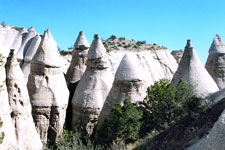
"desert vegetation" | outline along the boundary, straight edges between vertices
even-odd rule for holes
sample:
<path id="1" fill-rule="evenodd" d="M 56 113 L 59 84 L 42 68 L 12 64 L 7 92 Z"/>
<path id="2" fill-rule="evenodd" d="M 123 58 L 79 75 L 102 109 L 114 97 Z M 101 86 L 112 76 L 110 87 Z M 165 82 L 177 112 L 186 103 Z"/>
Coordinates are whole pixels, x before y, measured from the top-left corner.
<path id="1" fill-rule="evenodd" d="M 64 131 L 59 141 L 53 149 L 88 149 L 92 150 L 109 149 L 126 149 L 126 145 L 131 143 L 140 143 L 145 139 L 151 137 L 151 139 L 157 136 L 166 131 L 170 128 L 177 126 L 184 120 L 188 118 L 191 120 L 195 120 L 199 118 L 201 113 L 206 112 L 206 106 L 201 104 L 201 100 L 196 98 L 193 94 L 193 86 L 186 84 L 181 80 L 176 89 L 172 85 L 168 79 L 163 79 L 150 86 L 147 90 L 147 95 L 143 102 L 138 104 L 132 104 L 130 100 L 128 99 L 125 100 L 123 105 L 119 104 L 115 105 L 111 112 L 110 117 L 106 118 L 100 129 L 98 129 L 96 134 L 92 137 L 89 137 L 85 134 L 78 134 L 82 132 Z"/>
<path id="2" fill-rule="evenodd" d="M 118 37 L 114 35 L 113 35 L 111 36 L 107 39 L 108 40 L 103 41 L 103 43 L 107 51 L 116 50 L 128 50 L 132 51 L 143 50 L 152 50 L 167 49 L 166 47 L 162 46 L 160 46 L 154 43 L 155 44 L 147 44 L 145 40 L 141 41 L 135 41 L 134 39 L 130 40 L 128 40 L 124 37 Z"/>

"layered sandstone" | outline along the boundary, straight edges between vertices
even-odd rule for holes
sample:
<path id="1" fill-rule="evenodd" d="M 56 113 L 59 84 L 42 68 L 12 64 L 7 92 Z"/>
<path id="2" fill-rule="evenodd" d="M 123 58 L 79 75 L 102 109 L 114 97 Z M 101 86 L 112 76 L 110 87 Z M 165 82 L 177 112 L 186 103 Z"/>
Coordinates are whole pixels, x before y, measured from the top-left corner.
<path id="1" fill-rule="evenodd" d="M 13 126 L 15 127 L 15 131 L 18 149 L 25 150 L 41 150 L 42 148 L 42 143 L 34 125 L 32 116 L 31 111 L 31 106 L 29 97 L 25 81 L 24 82 L 24 77 L 21 69 L 14 54 L 14 50 L 11 50 L 11 51 L 8 58 L 7 57 L 7 62 L 5 67 L 6 69 L 6 82 L 8 94 L 10 108 L 11 108 L 10 114 L 12 119 Z"/>
<path id="2" fill-rule="evenodd" d="M 89 135 L 92 134 L 93 130 L 97 123 L 98 117 L 107 96 L 112 85 L 113 76 L 112 75 L 109 68 L 108 60 L 106 56 L 106 51 L 101 41 L 100 40 L 98 35 L 95 35 L 92 43 L 89 50 L 88 54 L 87 67 L 77 87 L 72 100 L 72 126 L 73 130 L 80 127 L 81 126 L 87 131 Z"/>
<path id="3" fill-rule="evenodd" d="M 28 80 L 27 86 L 28 88 L 32 106 L 32 112 L 34 119 L 35 124 L 42 141 L 45 145 L 48 140 L 51 144 L 58 140 L 58 136 L 62 133 L 65 120 L 66 110 L 68 102 L 69 94 L 66 83 L 61 66 L 62 66 L 62 61 L 59 54 L 56 43 L 51 34 L 49 30 L 45 31 L 45 32 L 37 51 L 32 60 L 31 67 L 31 71 L 29 75 Z"/>

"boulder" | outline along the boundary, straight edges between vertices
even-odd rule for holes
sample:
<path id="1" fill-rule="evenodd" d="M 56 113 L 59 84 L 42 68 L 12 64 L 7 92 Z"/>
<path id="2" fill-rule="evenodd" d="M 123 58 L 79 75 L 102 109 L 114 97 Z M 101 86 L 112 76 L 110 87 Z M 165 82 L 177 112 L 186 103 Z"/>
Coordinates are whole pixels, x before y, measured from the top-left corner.
<path id="1" fill-rule="evenodd" d="M 225 88 L 225 44 L 219 35 L 216 35 L 213 41 L 209 50 L 209 54 L 207 59 L 205 67 L 209 73 L 215 81 L 220 89 L 221 89 Z"/>
<path id="2" fill-rule="evenodd" d="M 43 143 L 46 144 L 48 139 L 49 143 L 54 143 L 58 140 L 58 136 L 62 133 L 65 120 L 66 110 L 68 103 L 69 93 L 63 73 L 61 66 L 62 65 L 60 56 L 57 47 L 56 43 L 51 34 L 49 30 L 46 30 L 37 51 L 34 56 L 31 63 L 31 70 L 28 79 L 27 85 L 32 106 L 32 113 L 36 127 Z"/>
<path id="3" fill-rule="evenodd" d="M 99 116 L 98 126 L 100 126 L 103 122 L 105 118 L 109 116 L 111 111 L 114 106 L 118 103 L 123 105 L 124 100 L 126 99 L 130 99 L 132 103 L 136 103 L 142 101 L 143 101 L 144 97 L 145 97 L 146 93 L 143 82 L 144 76 L 142 75 L 144 71 L 138 66 L 137 61 L 136 55 L 128 54 L 126 54 L 123 58 L 119 66 L 115 75 L 115 78 L 111 89 L 104 104 L 101 112 Z"/>
<path id="4" fill-rule="evenodd" d="M 70 93 L 69 99 L 69 103 L 68 105 L 66 119 L 67 129 L 71 129 L 72 108 L 72 103 L 71 105 L 72 100 L 76 87 L 84 73 L 86 68 L 86 64 L 87 58 L 88 50 L 90 46 L 84 35 L 83 31 L 81 31 L 78 36 L 76 41 L 74 45 L 74 48 L 72 54 L 72 59 L 69 67 L 66 74 L 67 85 L 69 89 Z"/>
<path id="5" fill-rule="evenodd" d="M 89 50 L 88 54 L 87 67 L 77 87 L 72 100 L 72 129 L 74 130 L 78 129 L 82 126 L 86 130 L 89 135 L 91 135 L 93 131 L 93 128 L 96 126 L 99 114 L 102 108 L 106 98 L 112 85 L 113 79 L 113 77 L 110 71 L 107 57 L 106 56 L 106 50 L 103 45 L 98 35 L 95 35 L 92 43 Z"/>
<path id="6" fill-rule="evenodd" d="M 192 85 L 193 87 L 193 91 L 195 96 L 200 98 L 204 98 L 214 93 L 219 90 L 215 82 L 209 74 L 201 62 L 196 53 L 194 49 L 191 44 L 191 42 L 189 39 L 185 48 L 184 53 L 177 70 L 171 82 L 175 87 L 177 86 L 181 79 L 187 83 Z"/>
<path id="7" fill-rule="evenodd" d="M 211 130 L 208 135 L 207 135 L 198 142 L 192 146 L 187 149 L 190 150 L 224 150 L 225 148 L 225 142 L 224 144 L 225 138 L 225 110 L 224 110 L 216 123 L 214 124 L 212 129 Z"/>
<path id="8" fill-rule="evenodd" d="M 5 67 L 6 69 L 6 82 L 8 94 L 10 108 L 11 108 L 10 114 L 12 119 L 13 125 L 15 128 L 15 132 L 17 141 L 18 149 L 25 150 L 41 150 L 42 148 L 42 143 L 38 134 L 35 127 L 31 113 L 31 106 L 29 97 L 23 74 L 21 69 L 14 54 L 14 50 L 11 50 L 11 51 L 8 58 L 7 57 L 7 62 Z"/>

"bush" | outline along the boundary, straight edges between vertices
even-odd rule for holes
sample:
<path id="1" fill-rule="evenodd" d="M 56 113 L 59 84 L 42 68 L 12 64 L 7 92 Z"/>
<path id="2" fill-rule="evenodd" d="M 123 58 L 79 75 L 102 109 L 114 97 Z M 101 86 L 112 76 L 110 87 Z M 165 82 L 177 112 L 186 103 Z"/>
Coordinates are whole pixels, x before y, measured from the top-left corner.
<path id="1" fill-rule="evenodd" d="M 100 143 L 112 144 L 113 143 L 123 143 L 121 142 L 129 143 L 134 141 L 138 139 L 139 135 L 139 131 L 141 126 L 141 124 L 140 120 L 142 116 L 142 112 L 137 109 L 133 103 L 132 105 L 131 100 L 127 99 L 124 102 L 124 106 L 119 105 L 121 104 L 116 104 L 114 108 L 113 108 L 109 117 L 105 119 L 103 124 L 98 132 L 97 142 Z"/>
<path id="2" fill-rule="evenodd" d="M 115 35 L 111 35 L 110 39 L 115 40 L 117 37 Z"/>
<path id="3" fill-rule="evenodd" d="M 129 44 L 130 45 L 125 45 L 124 48 L 128 48 L 132 46 Z"/>
<path id="4" fill-rule="evenodd" d="M 181 80 L 175 90 L 169 80 L 165 79 L 163 79 L 150 86 L 147 90 L 147 95 L 143 103 L 144 106 L 146 111 L 144 111 L 143 120 L 142 118 L 143 123 L 142 130 L 148 130 L 148 132 L 154 129 L 158 131 L 161 131 L 169 127 L 178 122 L 185 117 L 193 117 L 193 118 L 197 117 L 200 112 L 205 110 L 203 105 L 201 105 L 200 100 L 193 96 L 193 88 L 191 85 L 187 85 Z"/>
<path id="5" fill-rule="evenodd" d="M 2 132 L 0 134 L 0 143 L 1 145 L 5 136 L 5 134 L 6 133 Z M 1 118 L 0 119 L 0 129 L 3 125 L 3 121 L 2 123 Z"/>
<path id="6" fill-rule="evenodd" d="M 45 149 L 48 150 L 101 150 L 102 148 L 98 146 L 95 146 L 88 136 L 81 136 L 78 131 L 76 133 L 72 131 L 64 130 L 64 131 L 60 137 L 59 142 L 55 145 L 51 147 Z"/>

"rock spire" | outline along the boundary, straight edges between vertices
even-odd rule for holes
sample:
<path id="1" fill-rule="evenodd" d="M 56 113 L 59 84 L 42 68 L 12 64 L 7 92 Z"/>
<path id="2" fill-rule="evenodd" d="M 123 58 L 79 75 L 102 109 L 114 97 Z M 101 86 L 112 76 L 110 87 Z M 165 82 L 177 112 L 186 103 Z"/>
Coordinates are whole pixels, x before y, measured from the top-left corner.
<path id="1" fill-rule="evenodd" d="M 78 127 L 83 126 L 83 128 L 87 130 L 88 134 L 91 135 L 93 131 L 93 129 L 97 123 L 97 121 L 98 117 L 103 105 L 106 98 L 112 85 L 113 76 L 110 72 L 108 62 L 108 60 L 105 53 L 106 51 L 101 41 L 100 40 L 98 35 L 95 35 L 92 43 L 88 53 L 87 67 L 77 87 L 72 100 L 72 111 L 73 115 L 72 120 L 72 127 L 74 130 Z"/>
<path id="2" fill-rule="evenodd" d="M 216 84 L 203 65 L 197 55 L 194 49 L 191 44 L 191 40 L 187 40 L 187 44 L 185 48 L 184 53 L 177 70 L 172 80 L 172 84 L 176 87 L 181 79 L 187 83 L 190 83 L 193 87 L 193 91 L 195 96 L 202 98 L 203 98 L 219 90 Z"/>

